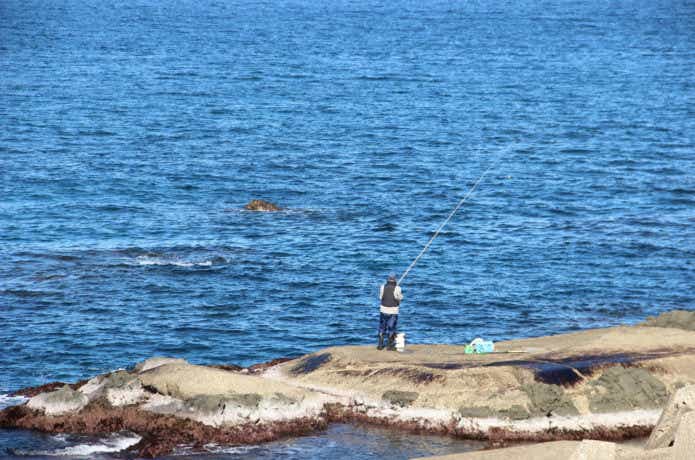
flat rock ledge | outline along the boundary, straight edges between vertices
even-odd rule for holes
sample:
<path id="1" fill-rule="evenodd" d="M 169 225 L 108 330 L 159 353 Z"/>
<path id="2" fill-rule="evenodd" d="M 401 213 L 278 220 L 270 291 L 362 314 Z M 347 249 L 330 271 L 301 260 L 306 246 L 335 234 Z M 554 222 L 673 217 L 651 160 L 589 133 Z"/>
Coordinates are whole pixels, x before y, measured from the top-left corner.
<path id="1" fill-rule="evenodd" d="M 511 443 L 556 441 L 550 447 L 558 453 L 581 450 L 580 458 L 614 458 L 590 454 L 603 448 L 622 456 L 624 449 L 609 442 L 650 436 L 651 453 L 672 455 L 687 437 L 695 396 L 695 333 L 690 328 L 694 312 L 679 312 L 663 320 L 655 319 L 646 324 L 583 331 L 575 333 L 497 343 L 497 353 L 481 355 L 464 354 L 463 345 L 409 345 L 404 353 L 379 351 L 372 346 L 331 347 L 296 359 L 281 359 L 247 368 L 230 365 L 200 366 L 175 358 L 151 358 L 127 370 L 120 370 L 72 384 L 55 383 L 16 392 L 30 398 L 26 403 L 0 411 L 0 427 L 33 429 L 53 433 L 107 434 L 129 430 L 142 438 L 132 449 L 145 458 L 167 454 L 180 446 L 203 450 L 206 444 L 230 445 L 253 444 L 311 433 L 335 422 L 367 423 L 416 432 L 427 432 L 488 441 L 490 447 L 502 447 Z M 545 458 L 534 453 L 513 452 L 518 458 Z M 480 459 L 510 457 L 483 457 L 495 449 L 463 455 L 484 455 Z M 513 448 L 535 452 L 529 445 Z"/>
<path id="2" fill-rule="evenodd" d="M 647 441 L 641 445 L 631 444 L 622 444 L 593 440 L 544 442 L 536 444 L 427 458 L 427 460 L 504 460 L 512 458 L 516 460 L 555 460 L 559 458 L 568 458 L 572 460 L 690 460 L 694 458 L 693 450 L 695 446 L 695 385 L 689 385 L 676 391 L 664 409 L 656 426 Z"/>

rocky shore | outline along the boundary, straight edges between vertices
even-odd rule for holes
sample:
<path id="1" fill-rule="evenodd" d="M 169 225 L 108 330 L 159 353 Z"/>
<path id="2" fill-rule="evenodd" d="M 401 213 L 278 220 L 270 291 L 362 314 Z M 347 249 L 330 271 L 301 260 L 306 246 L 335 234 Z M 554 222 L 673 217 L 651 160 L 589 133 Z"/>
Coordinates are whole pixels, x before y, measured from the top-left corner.
<path id="1" fill-rule="evenodd" d="M 378 351 L 372 346 L 333 347 L 292 360 L 279 360 L 245 369 L 234 365 L 202 366 L 171 358 L 151 358 L 134 366 L 70 385 L 56 383 L 17 392 L 29 398 L 28 402 L 0 411 L 0 428 L 27 428 L 53 433 L 105 434 L 129 430 L 142 438 L 132 449 L 142 456 L 154 457 L 171 452 L 179 445 L 202 450 L 206 444 L 232 445 L 260 443 L 284 437 L 301 435 L 322 429 L 332 422 L 370 423 L 412 431 L 438 433 L 488 441 L 491 448 L 519 442 L 563 441 L 545 445 L 558 453 L 583 449 L 589 452 L 598 445 L 581 440 L 617 441 L 649 436 L 657 423 L 670 434 L 659 441 L 650 441 L 652 450 L 669 449 L 664 455 L 674 455 L 668 444 L 683 444 L 674 433 L 685 430 L 693 417 L 684 415 L 694 404 L 673 402 L 688 399 L 695 377 L 695 312 L 670 312 L 641 324 L 497 343 L 496 354 L 465 355 L 463 345 L 409 345 L 404 353 Z M 460 458 L 488 459 L 496 450 L 488 450 Z M 516 452 L 510 453 L 521 458 L 540 458 Z M 513 448 L 532 451 L 532 445 Z M 580 458 L 610 458 L 588 455 Z M 686 420 L 680 426 L 674 418 Z"/>

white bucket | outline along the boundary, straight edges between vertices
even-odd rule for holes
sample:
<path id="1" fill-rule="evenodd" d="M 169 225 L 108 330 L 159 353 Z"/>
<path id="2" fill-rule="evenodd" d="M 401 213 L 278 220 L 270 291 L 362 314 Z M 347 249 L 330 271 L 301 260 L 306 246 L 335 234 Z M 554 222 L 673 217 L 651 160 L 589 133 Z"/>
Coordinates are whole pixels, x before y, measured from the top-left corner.
<path id="1" fill-rule="evenodd" d="M 397 333 L 396 336 L 395 344 L 396 346 L 396 350 L 399 352 L 403 352 L 405 348 L 405 333 Z"/>

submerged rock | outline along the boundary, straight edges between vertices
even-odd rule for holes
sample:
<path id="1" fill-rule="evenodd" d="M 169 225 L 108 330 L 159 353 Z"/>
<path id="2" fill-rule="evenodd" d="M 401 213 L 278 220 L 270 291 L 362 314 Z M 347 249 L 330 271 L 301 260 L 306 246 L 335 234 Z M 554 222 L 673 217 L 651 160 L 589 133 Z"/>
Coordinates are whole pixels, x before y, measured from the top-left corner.
<path id="1" fill-rule="evenodd" d="M 244 206 L 244 209 L 251 211 L 281 211 L 282 208 L 274 204 L 264 200 L 254 199 Z"/>

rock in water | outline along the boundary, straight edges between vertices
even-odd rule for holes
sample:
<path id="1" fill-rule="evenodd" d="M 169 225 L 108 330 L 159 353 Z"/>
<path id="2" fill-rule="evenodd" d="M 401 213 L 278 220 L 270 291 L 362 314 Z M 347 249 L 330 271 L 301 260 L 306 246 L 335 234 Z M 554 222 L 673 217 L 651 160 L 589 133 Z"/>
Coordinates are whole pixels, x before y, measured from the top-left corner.
<path id="1" fill-rule="evenodd" d="M 254 199 L 244 206 L 244 209 L 251 211 L 281 211 L 282 208 L 272 203 L 262 200 Z"/>

